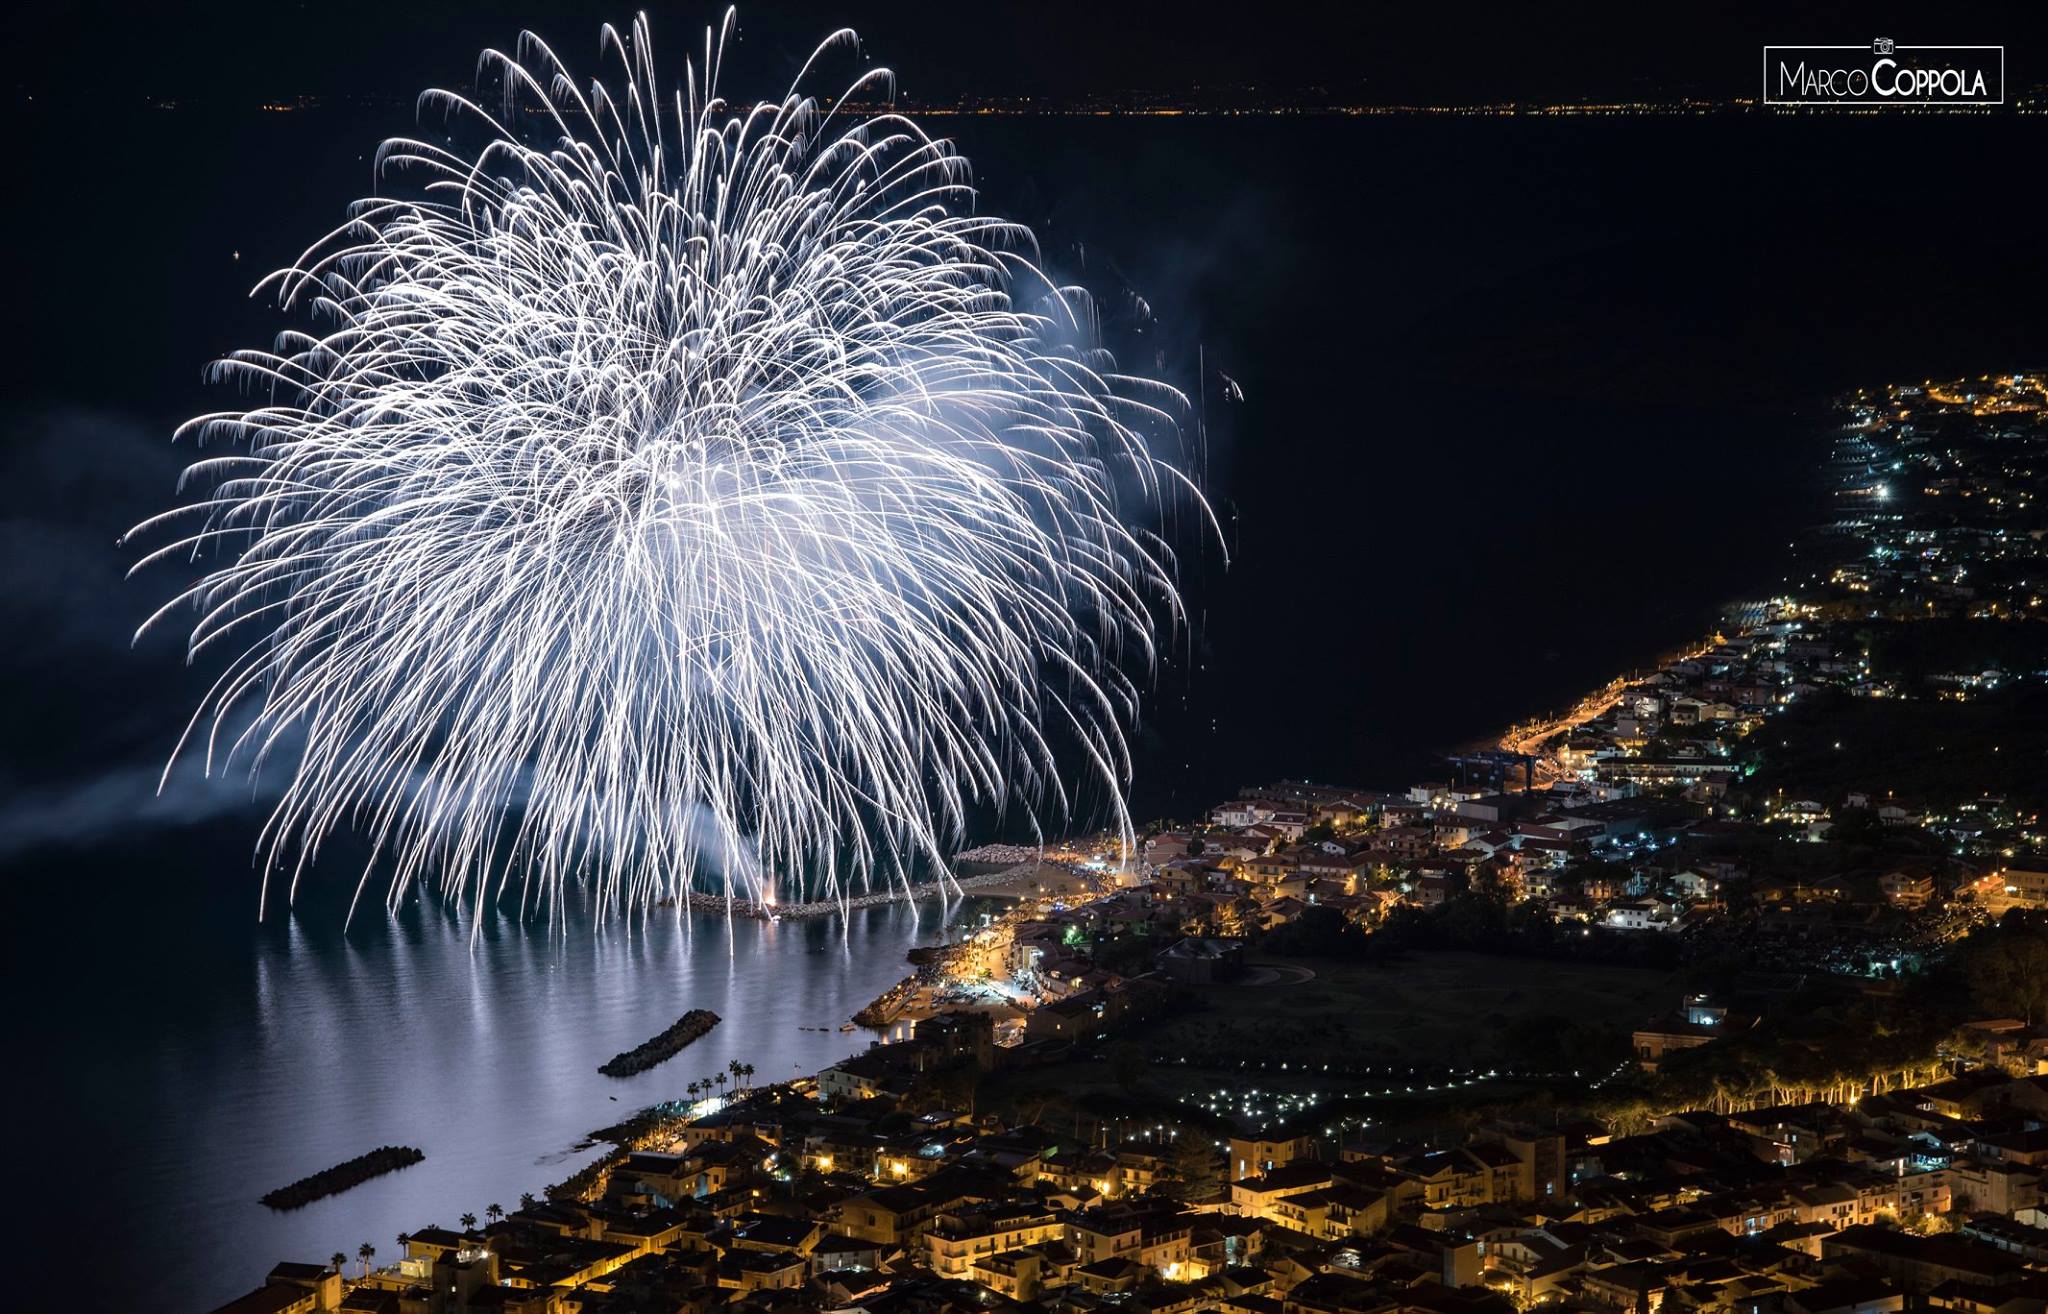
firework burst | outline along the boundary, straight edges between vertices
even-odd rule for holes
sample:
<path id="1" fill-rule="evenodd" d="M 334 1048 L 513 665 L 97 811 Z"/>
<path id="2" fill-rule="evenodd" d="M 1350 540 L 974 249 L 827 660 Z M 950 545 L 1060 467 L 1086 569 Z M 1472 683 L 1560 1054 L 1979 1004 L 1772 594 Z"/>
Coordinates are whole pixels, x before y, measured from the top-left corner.
<path id="1" fill-rule="evenodd" d="M 800 93 L 742 108 L 716 93 L 731 15 L 672 93 L 659 90 L 645 21 L 604 35 L 611 80 L 582 85 L 538 38 L 482 57 L 479 82 L 503 98 L 428 93 L 421 108 L 449 124 L 444 144 L 394 139 L 379 152 L 380 195 L 353 206 L 347 223 L 258 287 L 317 325 L 215 365 L 254 405 L 191 420 L 179 435 L 227 449 L 189 466 L 195 500 L 134 530 L 155 546 L 143 560 L 196 559 L 202 574 L 148 622 L 192 613 L 189 654 L 225 658 L 179 749 L 217 770 L 271 771 L 283 782 L 258 853 L 295 885 L 325 839 L 347 829 L 369 839 L 395 899 L 417 880 L 477 903 L 515 882 L 523 900 L 551 900 L 582 879 L 613 909 L 685 894 L 705 872 L 735 896 L 773 898 L 778 883 L 838 894 L 906 879 L 915 865 L 940 859 L 978 808 L 1019 807 L 1036 820 L 1067 815 L 1089 780 L 1120 801 L 1131 768 L 1124 736 L 1161 627 L 1178 619 L 1172 553 L 1145 517 L 1200 494 L 1161 451 L 1183 404 L 1171 388 L 1121 374 L 1097 345 L 1087 300 L 1043 275 L 1024 228 L 976 213 L 966 162 L 903 116 L 843 110 L 886 91 L 885 71 L 859 78 L 830 109 Z M 829 37 L 811 63 L 853 39 Z"/>

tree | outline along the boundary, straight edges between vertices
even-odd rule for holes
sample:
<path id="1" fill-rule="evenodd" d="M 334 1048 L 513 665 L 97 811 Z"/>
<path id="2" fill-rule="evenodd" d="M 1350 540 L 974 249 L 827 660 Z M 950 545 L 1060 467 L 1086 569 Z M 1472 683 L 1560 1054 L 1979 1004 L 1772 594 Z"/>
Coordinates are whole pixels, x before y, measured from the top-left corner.
<path id="1" fill-rule="evenodd" d="M 465 1231 L 473 1230 L 477 1222 L 477 1218 L 474 1213 L 466 1212 L 460 1216 L 460 1222 Z"/>
<path id="2" fill-rule="evenodd" d="M 330 1255 L 329 1262 L 330 1266 L 336 1274 L 340 1274 L 346 1261 L 346 1256 L 343 1252 L 337 1251 Z"/>
<path id="3" fill-rule="evenodd" d="M 927 1069 L 916 1076 L 908 1093 L 905 1105 L 907 1109 L 921 1111 L 947 1110 L 972 1112 L 981 1074 L 973 1059 L 962 1057 Z"/>
<path id="4" fill-rule="evenodd" d="M 750 1086 L 756 1071 L 755 1066 L 749 1062 L 742 1064 L 742 1073 Z"/>
<path id="5" fill-rule="evenodd" d="M 370 1271 L 370 1264 L 376 1253 L 376 1249 L 370 1241 L 364 1241 L 359 1247 L 357 1254 L 363 1265 L 363 1277 L 367 1278 Z"/>
<path id="6" fill-rule="evenodd" d="M 522 1210 L 531 1210 L 536 1206 L 537 1200 L 533 1193 L 523 1193 L 520 1197 L 520 1205 Z"/>
<path id="7" fill-rule="evenodd" d="M 722 1097 L 724 1087 L 727 1081 L 727 1075 L 723 1072 L 719 1072 L 714 1079 Z"/>
<path id="8" fill-rule="evenodd" d="M 727 1071 L 730 1075 L 736 1089 L 738 1088 L 744 1069 L 740 1061 L 735 1058 L 728 1061 Z"/>
<path id="9" fill-rule="evenodd" d="M 1291 956 L 1334 957 L 1348 956 L 1363 949 L 1367 938 L 1337 910 L 1323 905 L 1308 907 L 1294 922 L 1278 927 L 1266 937 L 1262 947 L 1273 953 Z"/>
<path id="10" fill-rule="evenodd" d="M 1974 933 L 1966 944 L 1962 962 L 1970 987 L 1981 1008 L 1993 1014 L 2020 1013 L 2030 1026 L 2037 1016 L 2048 1011 L 2048 931 L 2033 919 L 2010 912 L 1997 926 Z"/>
<path id="11" fill-rule="evenodd" d="M 487 1218 L 493 1223 L 503 1219 L 505 1212 L 500 1204 L 493 1202 L 486 1207 L 485 1213 Z"/>
<path id="12" fill-rule="evenodd" d="M 1174 1140 L 1167 1170 L 1166 1193 L 1183 1201 L 1206 1200 L 1213 1192 L 1220 1177 L 1215 1152 L 1205 1133 L 1196 1128 L 1182 1127 Z"/>
<path id="13" fill-rule="evenodd" d="M 411 1235 L 407 1232 L 402 1232 L 397 1235 L 397 1242 L 401 1255 L 407 1250 L 411 1241 Z"/>
<path id="14" fill-rule="evenodd" d="M 1109 1060 L 1112 1074 L 1120 1089 L 1127 1095 L 1135 1092 L 1144 1071 L 1144 1054 L 1137 1044 L 1128 1040 L 1119 1040 L 1109 1047 Z"/>
<path id="15" fill-rule="evenodd" d="M 1883 825 L 1874 811 L 1868 808 L 1838 807 L 1831 814 L 1831 825 L 1827 832 L 1827 840 L 1832 844 L 1846 848 L 1850 846 L 1871 847 L 1884 837 Z"/>
<path id="16" fill-rule="evenodd" d="M 697 1100 L 701 1087 L 701 1083 L 697 1081 L 693 1080 L 686 1086 L 686 1092 L 693 1103 Z"/>

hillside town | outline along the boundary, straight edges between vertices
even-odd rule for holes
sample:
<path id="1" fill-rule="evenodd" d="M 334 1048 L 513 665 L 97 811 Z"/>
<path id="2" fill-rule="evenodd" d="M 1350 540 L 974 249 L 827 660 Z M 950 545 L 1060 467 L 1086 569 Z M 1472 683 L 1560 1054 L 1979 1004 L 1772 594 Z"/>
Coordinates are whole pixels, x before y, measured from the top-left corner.
<path id="1" fill-rule="evenodd" d="M 1829 523 L 1795 548 L 1799 572 L 1776 596 L 1731 610 L 1718 634 L 1487 744 L 1447 755 L 1439 778 L 1379 789 L 1289 779 L 1247 787 L 1197 817 L 1040 848 L 991 845 L 960 856 L 988 899 L 859 1017 L 877 1043 L 809 1079 L 754 1087 L 745 1067 L 607 1131 L 609 1153 L 542 1196 L 405 1232 L 380 1265 L 376 1246 L 280 1266 L 223 1314 L 760 1311 L 1225 1314 L 1880 1314 L 1925 1308 L 1984 1314 L 2048 1312 L 2048 776 L 2048 381 L 2026 374 L 1863 390 L 1840 401 L 1828 479 Z"/>

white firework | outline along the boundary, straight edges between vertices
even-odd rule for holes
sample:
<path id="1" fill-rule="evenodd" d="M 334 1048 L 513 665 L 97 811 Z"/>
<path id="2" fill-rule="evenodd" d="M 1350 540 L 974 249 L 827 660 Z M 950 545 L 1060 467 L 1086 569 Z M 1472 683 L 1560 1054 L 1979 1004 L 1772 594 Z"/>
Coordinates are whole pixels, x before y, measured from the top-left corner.
<path id="1" fill-rule="evenodd" d="M 158 544 L 138 566 L 173 556 L 203 561 L 202 575 L 144 626 L 193 608 L 189 655 L 229 654 L 177 752 L 203 749 L 207 770 L 273 770 L 284 781 L 258 854 L 295 884 L 331 834 L 365 835 L 396 899 L 418 879 L 477 904 L 518 882 L 522 900 L 551 900 L 582 879 L 613 909 L 686 894 L 698 873 L 722 873 L 726 894 L 773 900 L 779 883 L 837 894 L 897 881 L 942 856 L 979 808 L 1021 807 L 1036 823 L 1070 814 L 1083 779 L 1105 784 L 1119 825 L 1131 766 L 1125 736 L 1161 626 L 1179 623 L 1172 553 L 1145 518 L 1199 492 L 1159 450 L 1182 400 L 1164 385 L 1122 375 L 1096 343 L 1088 302 L 1040 272 L 1027 230 L 977 213 L 966 162 L 903 116 L 843 109 L 886 88 L 886 71 L 859 78 L 831 109 L 799 93 L 745 108 L 716 94 L 731 14 L 672 94 L 659 92 L 645 20 L 603 38 L 617 81 L 581 87 L 537 37 L 482 58 L 480 84 L 503 88 L 498 111 L 446 91 L 422 98 L 451 125 L 446 146 L 394 139 L 379 152 L 380 177 L 410 184 L 353 206 L 348 223 L 259 286 L 318 325 L 214 366 L 260 405 L 192 419 L 179 434 L 234 446 L 187 469 L 200 499 L 136 527 Z"/>

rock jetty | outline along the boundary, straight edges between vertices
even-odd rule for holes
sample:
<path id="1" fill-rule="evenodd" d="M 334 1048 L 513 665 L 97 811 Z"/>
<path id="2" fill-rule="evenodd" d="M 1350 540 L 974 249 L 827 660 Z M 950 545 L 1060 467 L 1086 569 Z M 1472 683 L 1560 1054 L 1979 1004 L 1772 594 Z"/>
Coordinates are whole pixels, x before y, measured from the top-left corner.
<path id="1" fill-rule="evenodd" d="M 668 1060 L 716 1026 L 721 1020 L 717 1014 L 708 1010 L 692 1009 L 659 1034 L 631 1050 L 616 1055 L 597 1069 L 604 1075 L 621 1078 L 638 1074 Z"/>
<path id="2" fill-rule="evenodd" d="M 327 1196 L 340 1193 L 373 1178 L 416 1164 L 426 1157 L 420 1149 L 406 1146 L 384 1146 L 265 1194 L 260 1199 L 261 1203 L 275 1210 L 297 1209 Z"/>

